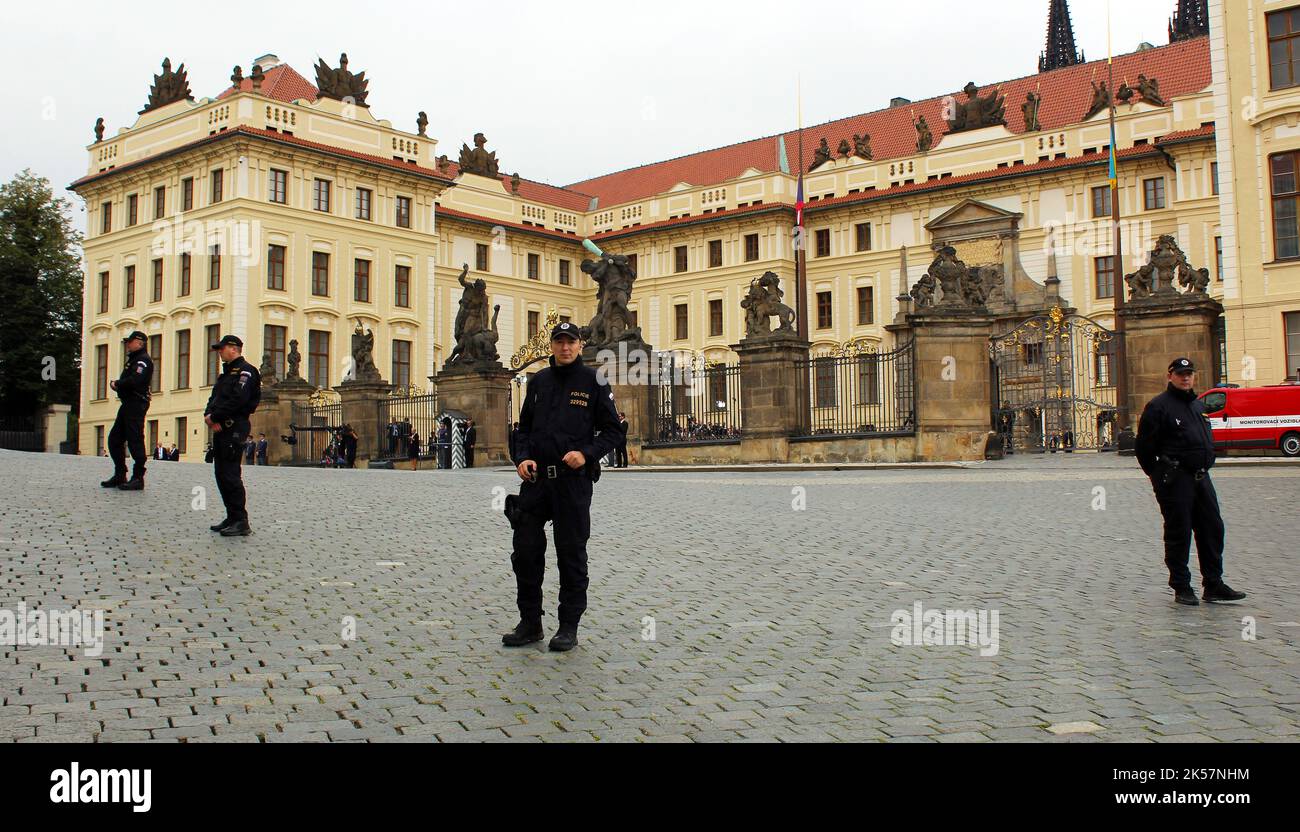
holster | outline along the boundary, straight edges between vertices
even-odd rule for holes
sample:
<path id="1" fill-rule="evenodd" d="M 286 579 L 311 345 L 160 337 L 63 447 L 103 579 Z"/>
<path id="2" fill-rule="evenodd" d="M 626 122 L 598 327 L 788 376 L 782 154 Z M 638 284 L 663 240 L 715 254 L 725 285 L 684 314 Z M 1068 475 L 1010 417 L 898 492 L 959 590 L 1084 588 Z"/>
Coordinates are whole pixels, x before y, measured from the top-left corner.
<path id="1" fill-rule="evenodd" d="M 517 529 L 522 512 L 518 504 L 519 500 L 518 495 L 510 494 L 505 497 L 504 513 L 512 529 Z"/>

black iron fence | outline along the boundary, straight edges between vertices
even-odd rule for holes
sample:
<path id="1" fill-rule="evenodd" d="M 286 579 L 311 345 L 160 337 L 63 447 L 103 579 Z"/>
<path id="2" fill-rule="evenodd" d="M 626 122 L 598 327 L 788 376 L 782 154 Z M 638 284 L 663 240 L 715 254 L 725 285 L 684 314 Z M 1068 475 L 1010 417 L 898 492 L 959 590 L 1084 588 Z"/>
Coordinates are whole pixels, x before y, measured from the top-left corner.
<path id="1" fill-rule="evenodd" d="M 0 449 L 42 452 L 45 448 L 45 421 L 43 413 L 30 416 L 11 416 L 0 419 Z"/>
<path id="2" fill-rule="evenodd" d="M 292 459 L 295 464 L 325 464 L 334 465 L 340 455 L 336 432 L 343 422 L 342 403 L 326 404 L 293 404 L 291 418 L 292 429 L 290 436 L 294 439 Z"/>
<path id="3" fill-rule="evenodd" d="M 865 349 L 847 354 L 812 358 L 798 362 L 799 376 L 805 380 L 800 389 L 801 410 L 807 420 L 802 433 L 807 436 L 846 436 L 913 435 L 916 429 L 915 408 L 915 366 L 913 341 L 909 342 L 891 351 L 877 352 Z"/>
<path id="4" fill-rule="evenodd" d="M 438 425 L 438 397 L 436 393 L 411 396 L 396 396 L 380 401 L 377 423 L 380 427 L 377 448 L 377 457 L 392 459 L 409 459 L 413 439 L 416 445 L 418 459 L 433 459 Z"/>
<path id="5" fill-rule="evenodd" d="M 738 364 L 705 365 L 702 369 L 693 369 L 691 362 L 669 353 L 660 357 L 665 367 L 650 386 L 650 429 L 646 445 L 737 441 L 741 438 L 742 426 L 740 400 L 740 368 Z"/>

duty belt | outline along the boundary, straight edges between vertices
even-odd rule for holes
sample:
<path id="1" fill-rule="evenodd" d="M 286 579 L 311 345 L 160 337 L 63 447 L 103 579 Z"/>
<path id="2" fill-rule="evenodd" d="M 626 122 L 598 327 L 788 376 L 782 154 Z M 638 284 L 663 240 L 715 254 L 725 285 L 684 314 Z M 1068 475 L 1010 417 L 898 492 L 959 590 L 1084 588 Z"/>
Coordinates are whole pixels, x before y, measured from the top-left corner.
<path id="1" fill-rule="evenodd" d="M 558 465 L 550 465 L 544 466 L 541 473 L 546 479 L 556 479 L 563 476 L 569 476 L 581 474 L 584 469 L 570 469 L 567 465 L 562 464 Z"/>

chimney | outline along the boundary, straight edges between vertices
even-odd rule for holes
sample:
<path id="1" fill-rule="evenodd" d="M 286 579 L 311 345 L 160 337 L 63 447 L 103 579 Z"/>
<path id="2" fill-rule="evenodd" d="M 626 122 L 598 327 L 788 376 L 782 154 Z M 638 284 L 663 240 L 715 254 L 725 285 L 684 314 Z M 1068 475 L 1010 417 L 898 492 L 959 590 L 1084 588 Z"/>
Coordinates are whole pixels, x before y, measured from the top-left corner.
<path id="1" fill-rule="evenodd" d="M 893 97 L 890 101 L 890 108 L 894 108 L 912 103 L 909 99 L 902 97 Z"/>
<path id="2" fill-rule="evenodd" d="M 274 53 L 268 53 L 256 59 L 251 63 L 261 65 L 264 72 L 280 64 L 280 59 Z"/>

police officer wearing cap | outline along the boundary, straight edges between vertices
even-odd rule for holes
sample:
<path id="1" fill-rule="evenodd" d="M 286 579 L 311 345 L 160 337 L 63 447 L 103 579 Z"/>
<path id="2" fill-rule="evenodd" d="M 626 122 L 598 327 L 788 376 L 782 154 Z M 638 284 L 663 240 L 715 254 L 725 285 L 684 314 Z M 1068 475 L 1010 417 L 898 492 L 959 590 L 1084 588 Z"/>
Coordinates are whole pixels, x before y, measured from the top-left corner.
<path id="1" fill-rule="evenodd" d="M 144 425 L 151 398 L 151 381 L 155 365 L 146 350 L 147 338 L 142 331 L 133 331 L 123 339 L 128 355 L 120 377 L 109 385 L 118 395 L 120 402 L 119 410 L 108 436 L 108 450 L 114 465 L 114 475 L 101 483 L 101 487 L 125 490 L 143 490 L 147 456 L 144 443 Z M 130 451 L 133 461 L 132 475 L 129 482 L 126 477 L 125 449 Z"/>
<path id="2" fill-rule="evenodd" d="M 1223 554 L 1225 529 L 1209 470 L 1216 462 L 1212 434 L 1202 404 L 1194 390 L 1195 367 L 1189 359 L 1181 356 L 1168 365 L 1168 389 L 1149 402 L 1140 418 L 1135 453 L 1144 472 L 1150 477 L 1164 520 L 1165 561 L 1170 573 L 1169 583 L 1179 604 L 1198 605 L 1188 566 L 1191 540 L 1195 537 L 1203 586 L 1202 599 L 1211 602 L 1239 601 L 1247 596 L 1231 588 L 1223 581 Z"/>
<path id="3" fill-rule="evenodd" d="M 521 408 L 516 443 L 517 473 L 523 482 L 518 497 L 510 497 L 508 509 L 514 529 L 512 563 L 516 579 L 520 620 L 514 631 L 503 636 L 505 646 L 522 646 L 542 640 L 542 585 L 546 551 L 545 522 L 552 521 L 560 575 L 558 630 L 548 645 L 551 650 L 566 651 L 576 646 L 578 625 L 586 608 L 588 582 L 586 545 L 590 532 L 590 510 L 594 478 L 599 476 L 598 460 L 612 450 L 622 436 L 611 389 L 580 357 L 579 329 L 570 322 L 561 322 L 552 329 L 550 365 L 532 376 Z"/>
<path id="4" fill-rule="evenodd" d="M 260 375 L 257 369 L 242 357 L 242 340 L 232 335 L 226 335 L 210 349 L 219 352 L 223 367 L 204 412 L 204 421 L 214 431 L 213 446 L 214 475 L 226 510 L 226 520 L 210 528 L 224 536 L 243 536 L 251 533 L 246 506 L 246 494 L 241 475 L 241 463 L 245 442 L 251 432 L 250 417 L 260 401 Z"/>

